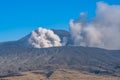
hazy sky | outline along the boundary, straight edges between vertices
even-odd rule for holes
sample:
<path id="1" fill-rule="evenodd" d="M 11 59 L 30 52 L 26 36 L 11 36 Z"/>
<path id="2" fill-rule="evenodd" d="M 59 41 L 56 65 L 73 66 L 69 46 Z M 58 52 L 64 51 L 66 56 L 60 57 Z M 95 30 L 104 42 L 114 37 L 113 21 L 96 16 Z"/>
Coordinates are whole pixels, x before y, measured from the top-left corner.
<path id="1" fill-rule="evenodd" d="M 68 27 L 69 21 L 70 19 L 74 19 L 80 16 L 80 12 L 86 12 L 88 15 L 88 21 L 91 17 L 95 16 L 96 4 L 96 2 L 101 1 L 99 0 L 0 0 L 0 42 L 7 41 L 15 40 L 19 39 L 24 36 L 26 35 L 33 30 L 39 27 L 43 27 L 53 29 L 64 29 L 68 30 L 70 28 Z M 118 0 L 101 0 L 103 1 L 109 4 L 113 4 L 118 5 L 120 4 L 120 1 Z"/>

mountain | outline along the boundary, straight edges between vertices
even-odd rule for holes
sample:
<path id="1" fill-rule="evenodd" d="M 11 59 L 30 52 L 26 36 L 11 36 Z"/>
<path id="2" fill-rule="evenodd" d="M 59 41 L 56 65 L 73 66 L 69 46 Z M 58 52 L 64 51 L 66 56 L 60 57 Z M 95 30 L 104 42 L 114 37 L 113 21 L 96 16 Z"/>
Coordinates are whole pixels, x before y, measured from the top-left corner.
<path id="1" fill-rule="evenodd" d="M 31 34 L 30 34 L 17 41 L 12 41 L 8 42 L 0 43 L 0 75 L 1 77 L 19 72 L 25 71 L 38 70 L 43 70 L 54 71 L 57 69 L 69 69 L 73 70 L 84 71 L 95 74 L 101 75 L 105 75 L 120 76 L 120 50 L 107 50 L 98 48 L 90 47 L 72 46 L 69 45 L 65 46 L 61 46 L 45 48 L 40 48 L 28 47 L 27 42 Z M 54 32 L 55 33 L 60 36 L 61 40 L 62 39 L 65 37 L 69 39 L 70 40 L 70 36 L 69 32 L 61 30 L 53 30 Z M 73 43 L 70 41 L 69 41 L 69 43 Z"/>
<path id="2" fill-rule="evenodd" d="M 45 34 L 50 34 L 52 35 L 51 37 L 54 36 L 55 35 L 57 35 L 60 39 L 62 41 L 58 41 L 59 43 L 65 46 L 73 44 L 72 43 L 71 37 L 69 32 L 65 30 L 49 30 L 42 28 L 38 28 L 38 29 L 31 32 L 31 33 L 19 40 L 17 41 L 24 46 L 25 48 L 25 46 L 28 47 L 33 47 L 38 48 L 40 47 L 33 46 L 32 43 L 33 41 L 35 44 L 41 44 L 39 43 L 44 44 L 42 42 L 44 42 L 45 43 L 46 40 L 51 42 L 53 41 L 55 40 L 50 41 L 52 40 L 51 39 L 50 37 L 50 40 L 48 39 L 49 38 L 47 37 L 51 35 L 46 36 L 48 35 Z M 43 39 L 39 39 L 38 37 L 45 37 L 45 39 L 41 38 Z M 31 43 L 30 41 L 31 37 L 32 38 L 34 38 L 32 41 Z M 52 34 L 51 34 L 52 33 L 49 31 L 55 32 Z M 35 37 L 36 35 L 37 37 L 37 38 Z M 51 46 L 54 47 L 56 46 Z M 42 41 L 40 42 L 38 41 Z M 42 48 L 44 48 L 43 46 Z"/>

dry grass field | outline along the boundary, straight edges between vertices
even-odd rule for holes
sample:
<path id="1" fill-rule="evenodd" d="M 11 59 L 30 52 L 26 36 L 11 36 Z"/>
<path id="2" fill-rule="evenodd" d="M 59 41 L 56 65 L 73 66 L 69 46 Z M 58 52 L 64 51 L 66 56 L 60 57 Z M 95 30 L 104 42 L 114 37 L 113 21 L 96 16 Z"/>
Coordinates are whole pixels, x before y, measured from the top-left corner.
<path id="1" fill-rule="evenodd" d="M 19 73 L 22 75 L 20 76 L 14 76 L 2 78 L 0 80 L 120 80 L 120 78 L 119 77 L 109 76 L 105 76 L 92 74 L 84 72 L 81 72 L 73 70 L 59 69 L 61 70 L 52 71 L 48 71 L 50 72 L 39 70 L 35 71 L 23 72 Z"/>

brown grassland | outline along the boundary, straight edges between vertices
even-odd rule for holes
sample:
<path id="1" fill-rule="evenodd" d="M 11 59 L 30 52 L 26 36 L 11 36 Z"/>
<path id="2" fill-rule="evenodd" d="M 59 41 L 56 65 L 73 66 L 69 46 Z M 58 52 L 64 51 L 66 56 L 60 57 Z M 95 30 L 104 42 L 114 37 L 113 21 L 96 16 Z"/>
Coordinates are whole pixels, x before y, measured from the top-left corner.
<path id="1" fill-rule="evenodd" d="M 73 70 L 63 69 L 58 69 L 60 70 L 50 71 L 49 72 L 40 70 L 25 72 L 21 72 L 21 74 L 20 72 L 21 76 L 13 76 L 2 78 L 0 80 L 120 80 L 120 78 L 118 77 L 103 75 L 97 75 L 85 72 L 81 71 L 83 72 Z"/>

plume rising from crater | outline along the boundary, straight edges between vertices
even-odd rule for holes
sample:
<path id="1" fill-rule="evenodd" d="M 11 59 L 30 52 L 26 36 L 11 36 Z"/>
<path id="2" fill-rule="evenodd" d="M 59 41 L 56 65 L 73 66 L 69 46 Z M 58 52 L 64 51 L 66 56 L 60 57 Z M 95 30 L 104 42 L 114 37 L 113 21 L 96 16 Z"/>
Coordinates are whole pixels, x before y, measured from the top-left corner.
<path id="1" fill-rule="evenodd" d="M 32 31 L 31 35 L 28 41 L 29 43 L 29 45 L 31 45 L 36 48 L 43 48 L 50 47 L 61 46 L 63 45 L 59 42 L 61 41 L 58 35 L 56 34 L 51 30 L 42 28 L 38 28 L 36 31 Z"/>
<path id="2" fill-rule="evenodd" d="M 97 47 L 101 48 L 112 49 L 120 49 L 120 41 L 119 43 L 120 39 L 120 6 L 118 5 L 109 5 L 103 2 L 99 2 L 97 3 L 96 16 L 89 21 L 91 22 L 87 22 L 86 17 L 87 15 L 85 13 L 81 13 L 80 18 L 79 18 L 75 20 L 71 20 L 70 23 L 70 30 L 72 38 L 74 45 L 81 46 Z"/>
<path id="3" fill-rule="evenodd" d="M 90 19 L 90 21 L 87 20 L 87 14 L 83 12 L 81 14 L 80 12 L 80 17 L 74 20 L 72 18 L 69 23 L 70 31 L 60 30 L 52 30 L 41 28 L 36 29 L 38 30 L 32 31 L 31 35 L 27 38 L 27 40 L 23 40 L 24 43 L 26 41 L 27 45 L 32 45 L 32 47 L 39 48 L 61 46 L 69 46 L 67 45 L 76 46 L 80 46 L 95 47 L 109 49 L 120 49 L 120 16 L 120 5 L 109 5 L 103 2 L 98 2 L 97 5 L 96 12 L 96 16 Z"/>

